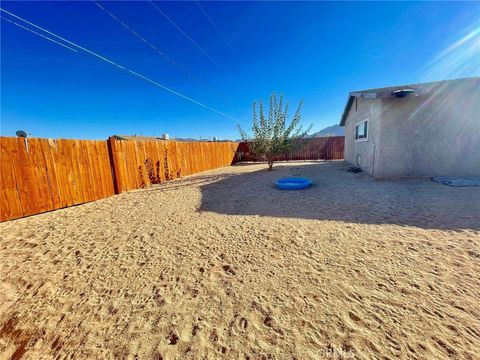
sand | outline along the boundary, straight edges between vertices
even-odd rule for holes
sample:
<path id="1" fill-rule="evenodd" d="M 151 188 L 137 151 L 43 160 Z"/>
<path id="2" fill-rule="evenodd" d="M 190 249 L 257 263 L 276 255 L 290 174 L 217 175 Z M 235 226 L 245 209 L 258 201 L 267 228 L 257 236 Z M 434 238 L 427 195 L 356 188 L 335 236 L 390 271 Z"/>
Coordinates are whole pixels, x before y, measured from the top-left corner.
<path id="1" fill-rule="evenodd" d="M 453 188 L 422 179 L 377 181 L 364 174 L 348 173 L 342 162 L 279 163 L 272 172 L 265 171 L 265 165 L 240 165 L 208 172 L 75 207 L 0 224 L 0 358 L 49 359 L 53 358 L 160 359 L 387 359 L 479 359 L 480 348 L 480 188 Z M 303 192 L 280 192 L 272 186 L 273 179 L 289 175 L 309 176 L 316 186 Z"/>

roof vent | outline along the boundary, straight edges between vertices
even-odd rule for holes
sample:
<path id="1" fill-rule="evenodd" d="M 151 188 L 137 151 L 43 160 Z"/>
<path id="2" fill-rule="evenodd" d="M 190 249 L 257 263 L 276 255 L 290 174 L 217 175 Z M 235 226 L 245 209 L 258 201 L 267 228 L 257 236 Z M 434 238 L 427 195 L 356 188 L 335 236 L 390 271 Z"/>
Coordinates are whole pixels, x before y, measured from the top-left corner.
<path id="1" fill-rule="evenodd" d="M 408 95 L 415 94 L 415 90 L 410 88 L 406 88 L 408 89 L 402 89 L 394 91 L 392 93 L 395 97 L 400 98 L 407 97 Z"/>

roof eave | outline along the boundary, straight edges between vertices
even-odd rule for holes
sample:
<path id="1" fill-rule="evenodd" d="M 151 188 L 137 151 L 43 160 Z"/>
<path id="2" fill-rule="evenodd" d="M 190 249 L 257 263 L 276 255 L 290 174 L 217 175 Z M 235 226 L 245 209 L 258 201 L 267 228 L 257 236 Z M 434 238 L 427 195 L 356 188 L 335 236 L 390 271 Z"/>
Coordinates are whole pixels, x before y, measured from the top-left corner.
<path id="1" fill-rule="evenodd" d="M 345 123 L 350 109 L 353 102 L 354 96 L 353 97 L 350 93 L 348 99 L 348 100 L 341 118 L 340 125 L 341 126 L 345 126 Z"/>
<path id="2" fill-rule="evenodd" d="M 394 97 L 390 91 L 368 92 L 367 91 L 363 92 L 364 91 L 360 92 L 356 91 L 358 92 L 350 92 L 349 95 L 348 100 L 341 118 L 340 125 L 340 126 L 344 126 L 354 98 L 374 99 Z"/>

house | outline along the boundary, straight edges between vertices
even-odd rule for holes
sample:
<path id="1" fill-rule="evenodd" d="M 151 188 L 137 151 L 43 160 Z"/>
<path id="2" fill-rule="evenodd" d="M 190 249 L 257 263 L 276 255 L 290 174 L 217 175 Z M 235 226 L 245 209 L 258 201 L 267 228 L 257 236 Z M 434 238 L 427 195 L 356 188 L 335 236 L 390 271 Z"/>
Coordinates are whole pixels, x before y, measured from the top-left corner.
<path id="1" fill-rule="evenodd" d="M 345 137 L 344 160 L 377 178 L 402 177 L 463 176 L 480 176 L 480 77 L 469 78 L 356 91 L 350 93 L 339 125 L 345 127 Z"/>

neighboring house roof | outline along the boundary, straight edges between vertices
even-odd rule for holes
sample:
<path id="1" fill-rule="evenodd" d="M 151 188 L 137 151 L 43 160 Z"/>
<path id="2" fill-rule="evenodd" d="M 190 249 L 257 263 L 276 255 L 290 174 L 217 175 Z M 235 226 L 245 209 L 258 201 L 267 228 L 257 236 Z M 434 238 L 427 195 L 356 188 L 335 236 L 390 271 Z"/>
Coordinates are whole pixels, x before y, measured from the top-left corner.
<path id="1" fill-rule="evenodd" d="M 344 126 L 350 109 L 353 103 L 354 98 L 359 97 L 368 99 L 387 98 L 391 98 L 395 97 L 394 92 L 400 90 L 413 89 L 418 94 L 428 94 L 447 84 L 458 82 L 478 81 L 480 85 L 480 77 L 469 77 L 471 78 L 466 78 L 423 83 L 412 84 L 371 89 L 354 91 L 349 93 L 349 96 L 340 121 L 340 126 Z"/>
<path id="2" fill-rule="evenodd" d="M 142 136 L 130 135 L 113 135 L 114 138 L 116 138 L 116 140 L 127 140 L 148 141 L 163 141 L 163 139 L 159 137 Z"/>

